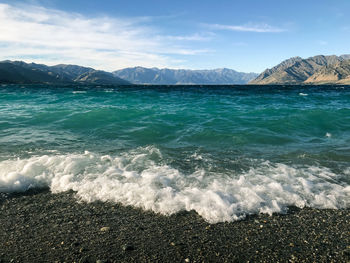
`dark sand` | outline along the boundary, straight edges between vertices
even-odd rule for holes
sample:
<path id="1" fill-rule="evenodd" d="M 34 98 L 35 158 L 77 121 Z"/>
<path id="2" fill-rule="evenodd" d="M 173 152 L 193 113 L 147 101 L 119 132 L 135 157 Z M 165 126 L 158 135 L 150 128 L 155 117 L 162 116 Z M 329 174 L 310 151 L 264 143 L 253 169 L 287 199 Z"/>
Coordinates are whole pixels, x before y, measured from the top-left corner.
<path id="1" fill-rule="evenodd" d="M 0 262 L 249 262 L 350 262 L 350 210 L 320 210 L 307 208 L 303 209 L 291 208 L 287 215 L 261 215 L 251 216 L 244 220 L 230 223 L 221 223 L 210 225 L 194 212 L 183 212 L 167 217 L 133 208 L 113 204 L 97 202 L 88 204 L 77 202 L 73 193 L 52 194 L 47 190 L 15 195 L 8 197 L 0 196 Z"/>

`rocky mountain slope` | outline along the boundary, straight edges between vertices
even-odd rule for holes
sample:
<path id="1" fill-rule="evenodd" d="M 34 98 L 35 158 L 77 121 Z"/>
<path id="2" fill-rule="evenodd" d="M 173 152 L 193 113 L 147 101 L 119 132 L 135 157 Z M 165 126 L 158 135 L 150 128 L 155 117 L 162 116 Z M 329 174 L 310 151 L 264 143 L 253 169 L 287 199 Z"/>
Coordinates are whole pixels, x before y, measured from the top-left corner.
<path id="1" fill-rule="evenodd" d="M 238 72 L 234 70 L 225 68 L 210 70 L 205 70 L 165 69 L 151 68 L 135 67 L 115 71 L 112 73 L 116 76 L 136 84 L 163 84 L 167 85 L 182 84 L 201 84 L 205 85 L 216 84 L 245 84 L 256 77 L 259 74 L 253 73 L 246 73 Z"/>
<path id="2" fill-rule="evenodd" d="M 306 83 L 317 84 L 326 84 L 330 83 L 343 84 L 350 84 L 350 59 L 348 59 L 326 67 L 324 67 L 314 74 L 308 78 L 305 82 Z"/>
<path id="3" fill-rule="evenodd" d="M 74 65 L 64 65 L 48 66 L 40 64 L 31 63 L 27 63 L 20 61 L 2 61 L 0 64 L 0 83 L 29 84 L 67 84 L 72 83 L 95 84 L 129 85 L 130 83 L 115 76 L 111 73 Z"/>
<path id="4" fill-rule="evenodd" d="M 347 83 L 347 70 L 342 68 L 347 66 L 347 62 L 350 58 L 350 55 L 334 56 L 326 56 L 320 55 L 304 59 L 298 57 L 294 57 L 284 61 L 278 65 L 270 69 L 267 69 L 255 79 L 249 82 L 249 84 L 297 84 L 306 83 L 313 84 L 338 83 Z M 332 72 L 338 76 L 336 77 L 331 77 Z M 342 74 L 335 73 L 333 72 L 339 70 Z M 327 76 L 323 76 L 323 74 L 328 74 Z"/>

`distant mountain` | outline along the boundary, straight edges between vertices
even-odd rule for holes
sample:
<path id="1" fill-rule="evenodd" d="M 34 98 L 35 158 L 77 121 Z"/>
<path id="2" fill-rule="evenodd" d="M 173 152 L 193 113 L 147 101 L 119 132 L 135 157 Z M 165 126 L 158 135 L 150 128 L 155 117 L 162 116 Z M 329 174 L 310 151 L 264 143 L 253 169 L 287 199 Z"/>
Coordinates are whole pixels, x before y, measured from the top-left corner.
<path id="1" fill-rule="evenodd" d="M 166 85 L 185 84 L 201 84 L 205 85 L 212 84 L 245 84 L 256 77 L 259 74 L 253 73 L 246 73 L 238 72 L 234 70 L 225 68 L 210 70 L 196 70 L 174 69 L 142 68 L 144 67 L 135 67 L 133 68 L 127 68 L 115 71 L 112 73 L 116 76 L 136 84 L 162 84 Z"/>
<path id="2" fill-rule="evenodd" d="M 73 80 L 76 82 L 94 84 L 108 84 L 112 85 L 119 84 L 117 85 L 126 84 L 132 84 L 115 76 L 111 73 L 103 71 L 99 71 L 95 70 L 93 71 L 86 72 L 80 75 L 76 78 Z"/>
<path id="3" fill-rule="evenodd" d="M 316 84 L 327 83 L 335 83 L 341 81 L 346 75 L 346 70 L 341 74 L 339 74 L 339 79 L 335 80 L 335 78 L 331 79 L 328 72 L 328 78 L 324 78 L 320 75 L 325 74 L 332 69 L 336 71 L 335 66 L 339 69 L 346 66 L 345 60 L 346 61 L 350 59 L 350 55 L 334 56 L 326 56 L 321 55 L 303 59 L 299 57 L 294 57 L 286 60 L 271 69 L 267 69 L 256 78 L 248 83 L 251 84 L 289 84 L 312 83 Z M 319 72 L 324 72 L 322 74 Z"/>
<path id="4" fill-rule="evenodd" d="M 344 60 L 349 60 L 350 58 L 350 54 L 347 54 L 339 56 Z"/>
<path id="5" fill-rule="evenodd" d="M 57 76 L 57 75 L 50 71 L 44 71 L 35 67 L 31 67 L 27 64 L 23 62 L 16 62 L 14 63 L 10 61 L 4 61 L 0 63 L 0 83 L 19 83 L 24 84 L 24 83 L 28 84 L 41 83 L 64 83 L 70 81 L 61 76 Z"/>
<path id="6" fill-rule="evenodd" d="M 50 67 L 51 69 L 51 70 L 60 75 L 64 75 L 71 79 L 75 80 L 76 79 L 80 76 L 84 74 L 96 71 L 92 68 L 73 65 L 60 64 L 55 66 Z"/>
<path id="7" fill-rule="evenodd" d="M 64 65 L 48 66 L 40 64 L 31 63 L 27 63 L 20 61 L 2 61 L 0 64 L 0 83 L 29 84 L 67 84 L 71 83 L 94 84 L 102 84 L 125 85 L 132 84 L 117 77 L 111 73 L 74 65 Z"/>
<path id="8" fill-rule="evenodd" d="M 343 84 L 349 84 L 350 86 L 350 59 L 345 60 L 322 68 L 306 80 L 305 83 L 316 84 L 326 84 L 330 83 Z"/>

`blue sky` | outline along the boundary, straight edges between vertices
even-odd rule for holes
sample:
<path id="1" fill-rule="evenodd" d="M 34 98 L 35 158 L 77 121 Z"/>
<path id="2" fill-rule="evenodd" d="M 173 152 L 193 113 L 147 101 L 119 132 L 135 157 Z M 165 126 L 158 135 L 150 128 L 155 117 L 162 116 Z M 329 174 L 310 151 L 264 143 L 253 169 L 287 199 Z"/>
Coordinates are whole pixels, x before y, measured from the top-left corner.
<path id="1" fill-rule="evenodd" d="M 320 54 L 331 55 L 349 54 L 350 26 L 350 0 L 336 0 L 332 1 L 318 0 L 289 1 L 255 0 L 236 1 L 220 0 L 213 1 L 205 0 L 179 0 L 175 1 L 157 0 L 140 1 L 110 0 L 52 0 L 4 1 L 0 0 L 0 60 L 7 59 L 49 64 L 67 63 L 88 66 L 109 71 L 132 66 L 182 68 L 195 69 L 230 68 L 245 72 L 260 72 L 279 63 L 283 60 L 295 56 L 308 57 Z"/>

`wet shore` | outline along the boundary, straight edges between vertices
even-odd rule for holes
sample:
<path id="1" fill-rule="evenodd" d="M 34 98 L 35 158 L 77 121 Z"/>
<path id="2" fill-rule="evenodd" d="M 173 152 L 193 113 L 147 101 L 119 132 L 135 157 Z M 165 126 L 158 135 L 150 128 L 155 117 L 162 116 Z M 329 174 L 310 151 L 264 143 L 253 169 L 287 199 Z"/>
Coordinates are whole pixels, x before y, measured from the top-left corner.
<path id="1" fill-rule="evenodd" d="M 182 212 L 168 217 L 130 207 L 125 207 L 117 204 L 97 202 L 87 204 L 76 200 L 73 192 L 53 194 L 46 189 L 8 196 L 0 195 L 0 262 L 249 262 L 350 262 L 350 210 L 322 210 L 307 208 L 302 209 L 290 208 L 289 214 L 263 215 L 254 215 L 240 221 L 228 223 L 208 224 L 196 212 Z"/>

